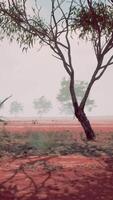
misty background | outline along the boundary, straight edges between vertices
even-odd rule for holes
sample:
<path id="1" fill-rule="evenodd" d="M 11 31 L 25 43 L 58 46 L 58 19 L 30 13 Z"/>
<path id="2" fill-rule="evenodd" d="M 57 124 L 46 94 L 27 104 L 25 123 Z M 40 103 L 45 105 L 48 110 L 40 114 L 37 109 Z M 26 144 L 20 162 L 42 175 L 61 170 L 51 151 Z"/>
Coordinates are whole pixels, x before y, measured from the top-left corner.
<path id="1" fill-rule="evenodd" d="M 0 74 L 0 98 L 1 100 L 11 94 L 13 95 L 4 105 L 4 106 L 0 111 L 0 115 L 6 116 L 10 116 L 9 109 L 10 111 L 10 105 L 12 101 L 17 101 L 23 104 L 23 112 L 18 115 L 21 116 L 36 116 L 37 114 L 33 107 L 33 100 L 41 96 L 45 96 L 49 100 L 51 101 L 53 106 L 51 111 L 46 115 L 51 116 L 60 116 L 59 105 L 58 101 L 56 100 L 60 87 L 60 83 L 63 77 L 69 78 L 68 77 L 63 67 L 62 63 L 51 55 L 51 51 L 46 47 L 44 47 L 39 51 L 38 47 L 28 50 L 28 52 L 23 52 L 16 43 L 10 43 L 6 40 L 0 43 L 0 53 L 1 57 Z M 112 104 L 113 100 L 113 67 L 109 67 L 106 72 L 100 80 L 96 82 L 91 92 L 90 97 L 95 100 L 96 107 L 90 112 L 87 111 L 88 115 L 97 116 L 113 116 L 113 108 Z M 85 42 L 81 41 L 77 41 L 73 38 L 73 61 L 75 68 L 75 80 L 82 80 L 89 81 L 92 73 L 94 69 L 96 62 L 95 56 L 93 50 L 89 44 Z"/>

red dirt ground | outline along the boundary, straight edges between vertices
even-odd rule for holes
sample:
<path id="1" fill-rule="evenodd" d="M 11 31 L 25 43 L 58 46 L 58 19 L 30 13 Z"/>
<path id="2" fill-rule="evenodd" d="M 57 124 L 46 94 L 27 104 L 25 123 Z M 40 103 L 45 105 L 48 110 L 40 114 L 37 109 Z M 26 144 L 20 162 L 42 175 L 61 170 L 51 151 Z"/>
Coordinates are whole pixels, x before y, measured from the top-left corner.
<path id="1" fill-rule="evenodd" d="M 1 124 L 0 126 L 0 130 L 7 131 L 13 133 L 26 133 L 38 131 L 50 132 L 50 131 L 54 132 L 59 131 L 72 131 L 79 132 L 83 131 L 82 127 L 81 126 L 79 123 L 73 120 L 68 121 L 61 121 L 63 122 L 53 120 L 49 121 L 39 121 L 35 120 L 33 121 L 24 121 L 26 122 L 18 121 L 11 121 L 9 122 L 5 125 Z M 109 120 L 111 121 L 102 121 L 96 122 L 98 121 L 92 122 L 92 127 L 93 127 L 95 131 L 100 132 L 112 132 L 113 130 L 113 120 Z"/>
<path id="2" fill-rule="evenodd" d="M 102 156 L 100 157 L 87 157 L 79 155 L 58 156 L 54 156 L 38 157 L 36 156 L 23 158 L 19 157 L 14 158 L 9 155 L 0 158 L 0 200 L 113 200 L 113 157 Z M 77 132 L 82 130 L 78 124 L 70 123 L 63 124 L 49 123 L 42 123 L 34 124 L 30 123 L 26 124 L 22 123 L 9 123 L 6 125 L 1 125 L 1 130 L 6 130 L 10 132 L 14 132 L 25 133 L 25 132 L 41 130 L 46 131 L 54 131 L 69 130 Z M 108 123 L 96 123 L 92 125 L 96 131 L 109 132 L 113 132 L 113 123 L 112 122 Z"/>

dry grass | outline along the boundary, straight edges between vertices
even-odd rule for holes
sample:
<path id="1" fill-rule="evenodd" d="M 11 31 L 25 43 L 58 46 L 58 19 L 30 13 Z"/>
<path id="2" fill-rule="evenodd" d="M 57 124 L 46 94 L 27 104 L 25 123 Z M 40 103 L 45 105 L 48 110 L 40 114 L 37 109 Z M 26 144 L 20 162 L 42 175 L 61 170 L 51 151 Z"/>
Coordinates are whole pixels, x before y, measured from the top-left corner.
<path id="1" fill-rule="evenodd" d="M 96 140 L 92 142 L 88 142 L 85 138 L 84 134 L 81 132 L 79 135 L 72 132 L 53 132 L 55 133 L 49 132 L 48 133 L 42 132 L 35 132 L 23 134 L 14 133 L 12 134 L 5 131 L 0 133 L 0 155 L 2 156 L 5 154 L 9 154 L 15 156 L 20 156 L 39 155 L 50 155 L 52 154 L 59 155 L 80 154 L 86 156 L 96 156 L 107 155 L 112 156 L 113 154 L 113 132 L 107 133 L 102 133 L 100 132 L 96 133 Z"/>

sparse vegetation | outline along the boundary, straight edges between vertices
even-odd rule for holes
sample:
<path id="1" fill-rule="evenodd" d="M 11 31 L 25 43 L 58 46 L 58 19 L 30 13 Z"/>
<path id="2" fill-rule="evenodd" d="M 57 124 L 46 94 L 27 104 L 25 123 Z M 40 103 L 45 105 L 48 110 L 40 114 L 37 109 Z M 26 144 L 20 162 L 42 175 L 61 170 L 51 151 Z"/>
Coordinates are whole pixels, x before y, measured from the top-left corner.
<path id="1" fill-rule="evenodd" d="M 86 156 L 96 156 L 107 155 L 112 156 L 113 154 L 113 133 L 104 134 L 103 136 L 103 133 L 97 133 L 97 141 L 95 142 L 89 142 L 84 138 L 83 133 L 81 133 L 79 138 L 75 136 L 75 134 L 68 132 L 57 132 L 53 133 L 51 132 L 47 133 L 43 132 L 36 132 L 23 134 L 19 134 L 15 133 L 16 134 L 11 134 L 7 132 L 1 132 L 0 135 L 0 155 L 2 156 L 5 154 L 9 154 L 13 156 L 17 156 L 42 155 L 61 155 L 78 154 Z"/>

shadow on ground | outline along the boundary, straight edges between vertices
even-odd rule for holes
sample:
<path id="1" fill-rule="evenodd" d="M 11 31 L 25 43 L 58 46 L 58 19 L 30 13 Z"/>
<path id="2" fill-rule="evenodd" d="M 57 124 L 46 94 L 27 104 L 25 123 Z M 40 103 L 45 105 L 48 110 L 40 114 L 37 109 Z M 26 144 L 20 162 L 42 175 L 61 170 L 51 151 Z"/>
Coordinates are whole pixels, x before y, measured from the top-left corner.
<path id="1" fill-rule="evenodd" d="M 37 160 L 30 161 L 26 163 L 23 163 L 18 160 L 12 160 L 10 164 L 13 164 L 11 168 L 6 165 L 6 168 L 2 170 L 0 176 L 1 176 L 0 181 L 0 200 L 42 200 L 40 199 L 47 200 L 91 200 L 113 200 L 113 157 L 107 157 L 103 159 L 102 165 L 88 166 L 83 165 L 82 163 L 76 166 L 68 167 L 64 167 L 55 165 L 49 164 L 49 158 Z M 3 171 L 5 173 L 2 175 Z"/>

